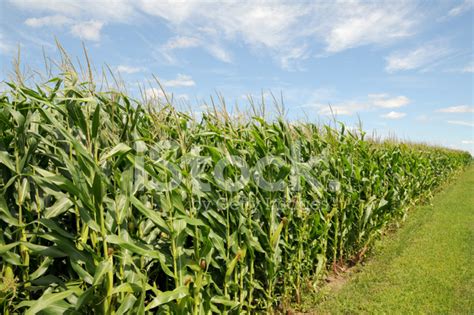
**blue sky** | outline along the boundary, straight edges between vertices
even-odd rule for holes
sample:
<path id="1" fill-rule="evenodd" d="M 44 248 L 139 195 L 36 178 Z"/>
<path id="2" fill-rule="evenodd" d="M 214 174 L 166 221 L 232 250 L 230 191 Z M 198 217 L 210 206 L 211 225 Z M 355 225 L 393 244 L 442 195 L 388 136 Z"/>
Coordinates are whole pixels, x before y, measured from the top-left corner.
<path id="1" fill-rule="evenodd" d="M 138 85 L 145 85 L 147 95 L 157 95 L 157 86 L 152 84 L 152 74 L 156 75 L 165 87 L 179 102 L 188 104 L 197 112 L 202 111 L 202 104 L 218 92 L 224 96 L 228 104 L 247 107 L 246 96 L 265 97 L 270 101 L 269 93 L 283 97 L 289 118 L 323 122 L 330 119 L 330 105 L 337 118 L 352 126 L 361 118 L 365 130 L 382 136 L 395 135 L 399 138 L 425 142 L 467 150 L 474 154 L 473 59 L 474 0 L 460 1 L 280 1 L 222 2 L 213 1 L 81 0 L 2 0 L 0 4 L 0 79 L 5 79 L 11 69 L 11 61 L 20 44 L 23 64 L 33 69 L 43 69 L 42 48 L 51 58 L 58 55 L 53 41 L 55 36 L 73 57 L 83 58 L 82 41 L 86 46 L 90 57 L 97 68 L 105 64 L 121 74 L 131 93 L 138 95 Z"/>

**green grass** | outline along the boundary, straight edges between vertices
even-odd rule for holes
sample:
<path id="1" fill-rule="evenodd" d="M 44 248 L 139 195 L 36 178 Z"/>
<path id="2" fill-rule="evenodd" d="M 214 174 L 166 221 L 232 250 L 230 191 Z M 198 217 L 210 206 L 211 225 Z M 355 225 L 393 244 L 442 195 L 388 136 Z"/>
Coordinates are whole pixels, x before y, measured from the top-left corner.
<path id="1" fill-rule="evenodd" d="M 474 270 L 472 266 L 474 259 L 474 166 L 472 166 L 452 184 L 435 196 L 430 205 L 422 206 L 412 211 L 408 219 L 400 230 L 381 241 L 375 249 L 374 255 L 366 266 L 360 268 L 339 291 L 328 294 L 327 299 L 311 310 L 316 313 L 429 313 L 474 314 Z"/>

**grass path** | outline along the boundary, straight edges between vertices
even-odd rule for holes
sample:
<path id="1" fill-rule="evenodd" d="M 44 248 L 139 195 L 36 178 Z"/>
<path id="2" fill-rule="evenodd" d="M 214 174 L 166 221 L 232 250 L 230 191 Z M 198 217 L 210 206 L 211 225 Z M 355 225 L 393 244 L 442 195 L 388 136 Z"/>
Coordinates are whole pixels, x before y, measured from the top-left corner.
<path id="1" fill-rule="evenodd" d="M 330 292 L 327 299 L 313 308 L 312 313 L 370 313 L 405 314 L 409 313 L 462 314 L 474 314 L 474 164 L 443 190 L 437 193 L 430 205 L 422 206 L 411 212 L 408 219 L 397 232 L 383 239 L 376 247 L 374 255 L 367 264 L 356 273 L 352 275 L 346 284 L 336 292 Z"/>

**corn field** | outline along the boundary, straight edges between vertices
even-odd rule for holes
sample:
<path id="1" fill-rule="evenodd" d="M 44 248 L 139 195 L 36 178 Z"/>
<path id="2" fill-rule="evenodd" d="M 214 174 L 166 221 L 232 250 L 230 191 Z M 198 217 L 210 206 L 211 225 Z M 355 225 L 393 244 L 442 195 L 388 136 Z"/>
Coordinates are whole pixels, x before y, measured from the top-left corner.
<path id="1" fill-rule="evenodd" d="M 168 102 L 137 101 L 122 92 L 96 90 L 91 82 L 82 82 L 70 71 L 34 87 L 11 81 L 0 97 L 0 311 L 4 314 L 68 313 L 133 314 L 158 313 L 198 314 L 271 312 L 299 300 L 303 291 L 317 290 L 318 282 L 328 270 L 337 268 L 348 261 L 358 261 L 389 224 L 404 218 L 410 206 L 428 196 L 453 174 L 472 161 L 468 153 L 423 145 L 370 139 L 360 130 L 349 130 L 341 124 L 330 127 L 306 123 L 291 123 L 282 118 L 265 119 L 258 109 L 244 119 L 236 119 L 224 110 L 212 109 L 198 118 L 178 110 Z"/>

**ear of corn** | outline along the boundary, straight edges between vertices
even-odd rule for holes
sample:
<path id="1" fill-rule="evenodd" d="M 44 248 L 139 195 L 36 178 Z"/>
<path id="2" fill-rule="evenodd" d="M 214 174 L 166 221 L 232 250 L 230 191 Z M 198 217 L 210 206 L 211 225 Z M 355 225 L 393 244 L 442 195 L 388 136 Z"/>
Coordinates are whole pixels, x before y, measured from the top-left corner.
<path id="1" fill-rule="evenodd" d="M 166 313 L 253 312 L 272 308 L 282 301 L 298 300 L 302 290 L 313 289 L 327 267 L 361 255 L 388 224 L 405 216 L 410 205 L 427 196 L 452 174 L 471 161 L 468 153 L 421 145 L 381 142 L 365 139 L 363 132 L 305 124 L 291 124 L 281 119 L 269 121 L 256 117 L 236 123 L 231 122 L 227 113 L 211 112 L 196 120 L 170 106 L 154 107 L 139 103 L 119 92 L 95 92 L 86 84 L 79 84 L 74 75 L 66 74 L 33 89 L 21 84 L 8 83 L 9 89 L 0 98 L 0 307 L 3 314 L 72 311 L 122 314 L 155 312 Z M 265 182 L 279 184 L 276 189 L 265 189 Z M 223 159 L 226 163 L 216 175 L 216 168 Z M 229 190 L 232 181 L 241 183 Z M 245 165 L 253 171 L 245 175 Z"/>

